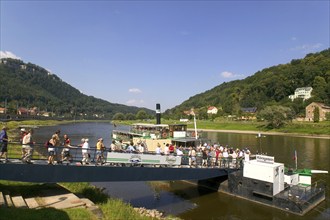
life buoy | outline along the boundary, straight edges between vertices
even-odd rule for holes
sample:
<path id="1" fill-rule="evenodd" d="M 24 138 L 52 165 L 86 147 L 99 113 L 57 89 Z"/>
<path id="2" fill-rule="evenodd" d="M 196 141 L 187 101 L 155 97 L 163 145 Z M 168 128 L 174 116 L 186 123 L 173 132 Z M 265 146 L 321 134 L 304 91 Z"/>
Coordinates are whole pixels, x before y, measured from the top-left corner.
<path id="1" fill-rule="evenodd" d="M 167 133 L 165 132 L 162 133 L 162 138 L 165 138 L 163 139 L 167 138 Z"/>

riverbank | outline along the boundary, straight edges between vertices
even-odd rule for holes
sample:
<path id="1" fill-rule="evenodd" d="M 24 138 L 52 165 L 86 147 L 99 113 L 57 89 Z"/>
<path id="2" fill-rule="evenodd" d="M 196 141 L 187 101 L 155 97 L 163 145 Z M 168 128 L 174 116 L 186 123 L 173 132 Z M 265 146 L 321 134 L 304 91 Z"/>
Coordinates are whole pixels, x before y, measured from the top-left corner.
<path id="1" fill-rule="evenodd" d="M 241 133 L 248 133 L 252 134 L 265 133 L 271 135 L 282 135 L 307 137 L 311 137 L 330 138 L 330 121 L 324 121 L 316 123 L 312 122 L 302 122 L 294 121 L 285 125 L 285 126 L 280 128 L 274 129 L 267 128 L 264 122 L 252 121 L 238 121 L 216 120 L 212 121 L 208 120 L 197 120 L 197 130 L 202 131 L 222 132 Z M 164 124 L 187 124 L 188 130 L 193 130 L 195 129 L 193 121 L 183 122 L 179 122 L 176 120 L 167 120 L 163 119 L 161 123 Z M 129 126 L 135 123 L 146 123 L 145 121 L 141 121 L 137 120 L 129 121 L 113 121 L 111 122 L 117 125 L 125 125 Z M 152 124 L 156 123 L 153 119 L 147 122 Z"/>
<path id="2" fill-rule="evenodd" d="M 330 139 L 330 122 L 328 121 L 318 123 L 306 122 L 294 122 L 288 125 L 283 128 L 276 130 L 274 129 L 270 130 L 265 128 L 261 122 L 247 121 L 240 122 L 234 121 L 211 121 L 199 120 L 197 123 L 198 131 L 220 132 L 229 133 L 256 134 L 256 135 L 260 133 L 270 135 L 281 135 L 299 137 L 313 138 Z M 54 126 L 62 124 L 73 123 L 96 122 L 107 122 L 118 125 L 130 125 L 134 123 L 144 123 L 141 121 L 136 120 L 132 121 L 88 121 L 84 120 L 78 121 L 67 121 L 47 120 L 43 121 L 37 120 L 31 120 L 27 121 L 11 121 L 1 124 L 6 125 L 9 129 L 8 133 L 11 138 L 18 138 L 18 128 L 23 125 L 39 127 L 44 126 Z M 163 123 L 168 124 L 175 124 L 179 122 L 170 120 L 163 120 L 162 124 Z M 187 122 L 188 130 L 194 130 L 193 122 Z M 153 120 L 147 123 L 155 123 Z"/>
<path id="3" fill-rule="evenodd" d="M 251 134 L 256 134 L 256 135 L 260 134 L 269 135 L 278 135 L 291 136 L 298 137 L 313 138 L 330 139 L 330 135 L 325 135 L 307 134 L 293 133 L 275 132 L 264 131 L 264 132 L 253 131 L 243 130 L 228 130 L 210 129 L 198 129 L 198 131 L 202 132 L 204 131 L 211 132 L 215 132 L 232 133 Z M 194 131 L 194 129 L 187 129 L 190 131 Z"/>

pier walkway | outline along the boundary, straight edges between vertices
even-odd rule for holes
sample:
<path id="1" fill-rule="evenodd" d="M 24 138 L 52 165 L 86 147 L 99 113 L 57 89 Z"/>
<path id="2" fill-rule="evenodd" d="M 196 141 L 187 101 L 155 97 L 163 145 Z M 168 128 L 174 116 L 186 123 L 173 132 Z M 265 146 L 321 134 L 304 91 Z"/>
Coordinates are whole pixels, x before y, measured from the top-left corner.
<path id="1" fill-rule="evenodd" d="M 105 161 L 103 165 L 98 165 L 93 161 L 86 165 L 81 165 L 81 149 L 74 149 L 78 152 L 71 151 L 74 160 L 70 163 L 64 161 L 63 164 L 47 165 L 47 151 L 43 148 L 35 148 L 34 156 L 32 159 L 32 164 L 23 163 L 20 159 L 20 154 L 10 158 L 6 164 L 3 160 L 0 163 L 0 180 L 5 180 L 31 182 L 46 183 L 69 182 L 101 182 L 124 181 L 161 181 L 184 180 L 201 180 L 217 178 L 226 176 L 230 173 L 239 169 L 239 164 L 235 161 L 225 162 L 222 166 L 212 167 L 202 167 L 197 164 L 191 167 L 186 164 L 182 163 L 178 165 L 151 164 L 127 163 L 114 163 Z M 93 153 L 91 149 L 91 158 L 93 158 Z"/>

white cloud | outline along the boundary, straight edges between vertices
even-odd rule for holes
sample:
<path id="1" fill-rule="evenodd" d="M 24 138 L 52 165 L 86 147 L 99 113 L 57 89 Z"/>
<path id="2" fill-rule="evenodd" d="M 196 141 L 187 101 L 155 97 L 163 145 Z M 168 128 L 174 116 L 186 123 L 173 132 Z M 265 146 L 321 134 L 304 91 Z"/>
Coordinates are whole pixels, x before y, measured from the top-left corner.
<path id="1" fill-rule="evenodd" d="M 180 33 L 180 35 L 186 36 L 191 34 L 191 33 L 185 30 L 181 30 L 179 33 Z"/>
<path id="2" fill-rule="evenodd" d="M 317 50 L 323 46 L 321 43 L 318 43 L 314 44 L 306 44 L 298 46 L 295 47 L 290 49 L 292 51 L 301 51 L 305 53 L 308 52 L 312 52 L 316 50 Z"/>
<path id="3" fill-rule="evenodd" d="M 131 93 L 141 93 L 142 91 L 140 89 L 136 88 L 130 88 L 129 91 Z"/>
<path id="4" fill-rule="evenodd" d="M 237 74 L 227 71 L 223 71 L 225 72 L 221 72 L 220 75 L 221 77 L 226 78 L 241 78 L 245 76 L 241 74 Z"/>
<path id="5" fill-rule="evenodd" d="M 221 73 L 221 76 L 225 78 L 233 78 L 233 76 L 234 74 L 230 72 L 226 71 L 225 71 Z"/>
<path id="6" fill-rule="evenodd" d="M 127 106 L 128 105 L 135 106 L 140 106 L 145 103 L 144 100 L 140 100 L 133 99 L 126 101 Z"/>
<path id="7" fill-rule="evenodd" d="M 8 58 L 17 59 L 21 60 L 22 59 L 11 52 L 9 51 L 0 51 L 0 59 Z"/>
<path id="8" fill-rule="evenodd" d="M 297 38 L 293 36 L 294 37 L 291 37 L 292 42 L 293 41 L 296 41 L 297 39 Z"/>

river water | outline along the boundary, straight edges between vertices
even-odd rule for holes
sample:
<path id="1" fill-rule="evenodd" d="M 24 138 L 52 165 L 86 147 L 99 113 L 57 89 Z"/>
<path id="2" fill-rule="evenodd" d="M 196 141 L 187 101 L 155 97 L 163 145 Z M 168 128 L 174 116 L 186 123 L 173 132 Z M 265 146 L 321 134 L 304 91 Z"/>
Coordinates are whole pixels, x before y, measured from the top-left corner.
<path id="1" fill-rule="evenodd" d="M 104 192 L 108 193 L 111 197 L 119 198 L 135 207 L 145 207 L 149 209 L 157 209 L 166 213 L 174 215 L 184 219 L 271 219 L 275 220 L 280 219 L 300 220 L 301 219 L 330 219 L 330 174 L 316 174 L 312 180 L 321 180 L 327 182 L 326 200 L 304 216 L 299 216 L 230 196 L 220 192 L 213 192 L 197 189 L 197 187 L 187 182 L 179 181 L 157 182 L 105 182 L 91 183 L 97 186 L 105 188 Z M 221 133 L 223 132 L 203 132 L 202 136 L 210 140 L 214 143 L 218 143 L 235 148 L 249 148 L 252 153 L 261 152 L 275 157 L 276 162 L 284 163 L 287 166 L 295 167 L 295 162 L 293 159 L 295 149 L 298 156 L 297 168 L 306 168 L 330 171 L 330 164 L 329 160 L 330 150 L 330 139 L 326 139 L 305 137 L 297 137 L 277 135 L 263 135 L 258 139 L 255 134 Z M 89 138 L 91 147 L 95 145 L 98 138 L 103 137 L 105 146 L 109 147 L 111 142 L 111 132 L 114 126 L 109 123 L 91 123 L 75 123 L 49 127 L 41 127 L 35 130 L 34 136 L 36 143 L 42 143 L 49 138 L 57 129 L 61 129 L 61 135 L 68 134 L 71 140 L 72 144 L 79 144 L 82 137 Z M 119 125 L 116 129 L 120 129 Z"/>

